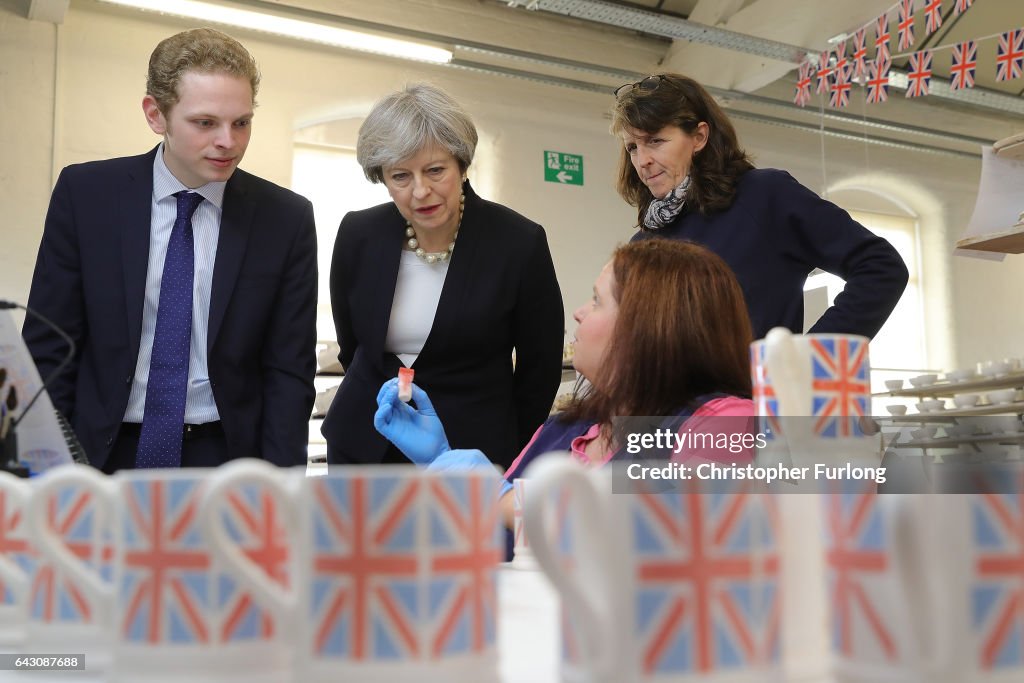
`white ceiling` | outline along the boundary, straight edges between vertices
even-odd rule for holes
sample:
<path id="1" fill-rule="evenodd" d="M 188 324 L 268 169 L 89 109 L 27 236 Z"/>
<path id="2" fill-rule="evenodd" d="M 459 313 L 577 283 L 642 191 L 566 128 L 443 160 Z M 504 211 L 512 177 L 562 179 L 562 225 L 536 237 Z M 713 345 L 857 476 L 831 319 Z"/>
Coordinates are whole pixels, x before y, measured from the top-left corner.
<path id="1" fill-rule="evenodd" d="M 945 153 L 979 156 L 980 145 L 1024 130 L 1024 78 L 1001 83 L 995 81 L 996 39 L 978 43 L 977 88 L 967 93 L 951 93 L 947 84 L 951 51 L 934 52 L 934 95 L 915 99 L 905 99 L 903 90 L 890 88 L 888 103 L 865 105 L 863 87 L 854 86 L 850 107 L 839 110 L 820 108 L 817 94 L 805 110 L 792 105 L 798 57 L 828 48 L 831 37 L 852 32 L 889 9 L 895 38 L 895 0 L 639 0 L 627 3 L 608 0 L 286 0 L 237 0 L 236 4 L 435 42 L 455 49 L 453 68 L 481 71 L 609 95 L 613 87 L 651 73 L 674 70 L 698 78 L 721 101 L 731 116 L 752 118 L 788 127 L 821 127 L 834 136 L 870 136 L 875 144 L 911 145 Z M 953 0 L 943 0 L 943 26 L 930 36 L 925 36 L 923 0 L 916 0 L 915 50 L 933 48 L 1024 27 L 1024 0 L 976 0 L 963 15 L 953 16 Z M 894 58 L 894 70 L 906 70 L 906 57 Z M 694 37 L 697 42 L 668 35 Z"/>

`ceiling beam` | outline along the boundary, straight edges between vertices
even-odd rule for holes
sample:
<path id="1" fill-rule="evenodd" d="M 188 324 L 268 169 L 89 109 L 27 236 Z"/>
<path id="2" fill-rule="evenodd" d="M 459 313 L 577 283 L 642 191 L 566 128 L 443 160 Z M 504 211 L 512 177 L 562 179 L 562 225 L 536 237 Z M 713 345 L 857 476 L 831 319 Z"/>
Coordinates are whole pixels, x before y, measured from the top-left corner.
<path id="1" fill-rule="evenodd" d="M 699 24 L 674 16 L 601 0 L 507 0 L 508 5 L 548 12 L 678 40 L 684 40 L 762 58 L 755 68 L 741 71 L 747 75 L 743 83 L 748 89 L 766 79 L 771 82 L 793 70 L 807 55 L 815 50 L 731 30 Z M 938 79 L 933 78 L 930 98 L 969 105 L 979 109 L 1024 116 L 1024 99 L 981 88 L 954 91 Z M 713 58 L 687 59 L 672 51 L 669 64 L 690 73 L 702 65 L 721 70 L 722 54 L 715 51 Z M 757 7 L 757 17 L 772 5 L 787 0 L 761 0 L 746 8 L 752 11 Z M 890 86 L 905 89 L 905 81 L 895 69 Z M 762 69 L 767 72 L 763 80 L 755 73 Z M 734 81 L 725 87 L 739 89 Z M 845 26 L 858 25 L 856 21 L 848 21 Z M 776 17 L 776 21 L 788 20 L 783 16 Z M 790 2 L 789 12 L 796 12 Z M 847 3 L 836 3 L 838 9 Z M 763 60 L 775 60 L 779 65 Z"/>
<path id="2" fill-rule="evenodd" d="M 62 24 L 65 16 L 68 9 L 70 0 L 28 0 L 26 15 L 28 19 L 33 20 L 48 22 L 56 24 Z"/>
<path id="3" fill-rule="evenodd" d="M 862 0 L 856 3 L 839 3 L 824 14 L 806 11 L 805 4 L 795 8 L 793 0 L 755 0 L 721 19 L 717 27 L 752 37 L 823 47 L 825 37 L 841 33 L 853 25 L 859 25 L 887 9 L 892 0 Z M 793 63 L 730 50 L 723 50 L 719 46 L 675 40 L 664 61 L 668 68 L 687 74 L 704 84 L 752 93 L 787 75 L 793 69 Z M 703 16 L 714 16 L 715 11 L 723 0 L 700 0 L 688 19 L 695 22 L 706 22 Z M 712 12 L 702 11 L 706 4 L 710 4 Z M 800 52 L 801 60 L 806 52 Z"/>

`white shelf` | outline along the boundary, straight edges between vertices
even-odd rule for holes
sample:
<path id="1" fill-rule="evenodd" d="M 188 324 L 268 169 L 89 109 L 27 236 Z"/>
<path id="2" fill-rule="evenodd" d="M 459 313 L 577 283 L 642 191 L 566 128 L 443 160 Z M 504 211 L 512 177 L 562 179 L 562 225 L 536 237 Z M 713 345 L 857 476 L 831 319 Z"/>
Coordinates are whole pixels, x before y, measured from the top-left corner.
<path id="1" fill-rule="evenodd" d="M 1016 254 L 1024 253 L 1024 224 L 1018 224 L 1008 230 L 996 233 L 991 233 L 981 236 L 962 239 L 956 243 L 956 248 L 963 249 Z"/>
<path id="2" fill-rule="evenodd" d="M 997 141 L 993 144 L 993 149 L 999 158 L 1005 158 L 1019 160 L 1024 159 L 1024 133 L 1020 133 Z"/>
<path id="3" fill-rule="evenodd" d="M 879 397 L 907 398 L 949 396 L 999 389 L 1012 388 L 1024 388 L 1024 371 L 1018 370 L 1002 376 L 985 377 L 959 382 L 941 381 L 922 387 L 914 387 L 897 391 L 877 393 L 872 396 Z"/>

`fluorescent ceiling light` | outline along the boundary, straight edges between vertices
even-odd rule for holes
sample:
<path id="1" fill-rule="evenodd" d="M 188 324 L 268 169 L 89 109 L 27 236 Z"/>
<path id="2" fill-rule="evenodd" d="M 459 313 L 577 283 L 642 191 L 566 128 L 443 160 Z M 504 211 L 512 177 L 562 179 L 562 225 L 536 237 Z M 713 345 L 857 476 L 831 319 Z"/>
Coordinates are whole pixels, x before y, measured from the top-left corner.
<path id="1" fill-rule="evenodd" d="M 317 23 L 192 0 L 101 0 L 108 3 L 233 26 L 355 50 L 414 60 L 438 63 L 449 63 L 453 57 L 451 51 L 418 43 L 364 33 Z"/>

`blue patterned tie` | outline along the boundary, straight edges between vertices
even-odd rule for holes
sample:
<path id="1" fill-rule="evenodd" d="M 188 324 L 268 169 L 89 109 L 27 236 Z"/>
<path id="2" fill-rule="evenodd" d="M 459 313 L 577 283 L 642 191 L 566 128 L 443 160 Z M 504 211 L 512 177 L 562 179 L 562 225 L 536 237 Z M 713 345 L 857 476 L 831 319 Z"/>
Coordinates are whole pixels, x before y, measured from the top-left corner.
<path id="1" fill-rule="evenodd" d="M 192 216 L 204 197 L 194 192 L 177 192 L 177 214 L 168 245 L 161 282 L 156 324 L 145 401 L 143 421 L 136 458 L 136 468 L 167 468 L 180 467 L 190 354 L 194 269 L 194 243 Z"/>

